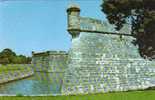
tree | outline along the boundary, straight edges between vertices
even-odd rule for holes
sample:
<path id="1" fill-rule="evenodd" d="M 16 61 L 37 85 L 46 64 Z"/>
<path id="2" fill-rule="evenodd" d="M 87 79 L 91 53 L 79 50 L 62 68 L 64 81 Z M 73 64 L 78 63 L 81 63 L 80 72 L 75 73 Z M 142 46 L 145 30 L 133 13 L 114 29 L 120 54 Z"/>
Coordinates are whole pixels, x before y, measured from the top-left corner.
<path id="1" fill-rule="evenodd" d="M 126 23 L 131 24 L 132 30 L 131 34 L 136 38 L 136 40 L 132 42 L 139 47 L 139 52 L 141 56 L 145 58 L 154 59 L 155 57 L 155 8 L 154 3 L 155 5 L 155 0 L 103 0 L 103 2 L 101 6 L 102 7 L 102 11 L 107 15 L 107 18 L 110 23 L 115 25 L 117 30 L 120 30 L 123 26 Z"/>
<path id="2" fill-rule="evenodd" d="M 32 59 L 31 57 L 27 57 L 27 59 L 26 63 L 29 64 L 31 63 Z"/>
<path id="3" fill-rule="evenodd" d="M 4 64 L 13 63 L 13 60 L 16 55 L 15 52 L 14 52 L 10 49 L 7 48 L 5 49 L 1 52 L 0 53 L 0 62 Z"/>
<path id="4" fill-rule="evenodd" d="M 8 58 L 5 58 L 1 59 L 0 57 L 0 64 L 8 64 L 9 62 Z"/>
<path id="5" fill-rule="evenodd" d="M 30 64 L 31 62 L 31 57 L 27 57 L 23 55 L 15 55 L 17 54 L 10 49 L 8 48 L 6 49 L 5 49 L 1 52 L 0 53 L 0 64 Z"/>

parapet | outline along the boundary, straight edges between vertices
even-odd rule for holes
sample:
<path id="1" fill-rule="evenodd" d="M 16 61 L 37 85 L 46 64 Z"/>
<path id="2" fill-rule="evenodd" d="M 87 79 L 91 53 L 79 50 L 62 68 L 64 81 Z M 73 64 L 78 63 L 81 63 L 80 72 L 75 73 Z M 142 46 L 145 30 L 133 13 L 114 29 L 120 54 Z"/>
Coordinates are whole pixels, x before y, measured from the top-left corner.
<path id="1" fill-rule="evenodd" d="M 40 52 L 35 53 L 33 50 L 32 55 L 33 56 L 42 56 L 55 55 L 66 55 L 69 54 L 65 51 L 52 51 Z"/>

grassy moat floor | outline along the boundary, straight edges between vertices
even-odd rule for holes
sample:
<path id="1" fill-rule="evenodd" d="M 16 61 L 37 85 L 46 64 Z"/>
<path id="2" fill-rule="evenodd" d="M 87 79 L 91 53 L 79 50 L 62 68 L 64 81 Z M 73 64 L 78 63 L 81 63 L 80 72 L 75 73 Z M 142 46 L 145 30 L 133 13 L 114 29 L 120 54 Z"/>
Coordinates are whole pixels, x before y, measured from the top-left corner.
<path id="1" fill-rule="evenodd" d="M 4 96 L 0 97 L 0 100 L 155 100 L 155 90 L 148 90 L 146 91 L 140 91 L 124 92 L 111 93 L 97 94 L 82 95 L 70 96 L 55 96 L 57 97 L 53 96 L 43 96 L 37 97 L 39 96 L 34 97 L 36 96 L 32 97 L 26 96 L 24 98 L 24 96 L 8 97 L 10 96 L 6 97 L 7 96 L 3 97 Z"/>

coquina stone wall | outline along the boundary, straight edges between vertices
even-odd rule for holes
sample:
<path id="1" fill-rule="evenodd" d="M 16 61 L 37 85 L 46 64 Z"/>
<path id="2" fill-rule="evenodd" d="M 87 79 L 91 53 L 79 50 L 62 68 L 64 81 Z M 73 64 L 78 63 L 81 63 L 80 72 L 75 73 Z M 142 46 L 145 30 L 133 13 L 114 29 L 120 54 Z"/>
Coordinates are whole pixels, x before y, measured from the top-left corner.
<path id="1" fill-rule="evenodd" d="M 61 90 L 63 80 L 64 76 L 64 71 L 67 67 L 67 63 L 68 53 L 64 51 L 46 51 L 48 52 L 34 53 L 33 51 L 32 63 L 35 75 L 34 73 L 35 80 L 36 79 L 38 80 L 47 86 L 49 90 L 57 92 L 60 92 Z M 51 86 L 52 84 L 52 88 Z"/>
<path id="2" fill-rule="evenodd" d="M 68 56 L 67 52 L 63 51 L 46 51 L 48 52 L 34 53 L 33 51 L 32 56 L 33 54 L 32 61 L 34 71 L 47 72 L 64 72 L 65 67 L 66 69 L 67 63 L 67 56 Z"/>
<path id="3" fill-rule="evenodd" d="M 1 73 L 0 76 L 0 84 L 8 83 L 9 82 L 22 79 L 28 77 L 32 76 L 33 75 L 33 71 L 25 71 L 23 72 L 19 71 L 15 71 L 13 72 Z"/>
<path id="4" fill-rule="evenodd" d="M 0 74 L 0 84 L 8 83 L 9 82 L 22 79 L 28 77 L 35 75 L 34 74 L 33 70 L 31 69 L 31 65 L 29 64 L 8 64 L 10 65 L 5 65 L 6 69 L 8 70 L 6 72 L 5 69 L 3 73 L 2 71 Z M 20 68 L 18 69 L 13 69 L 13 68 L 9 70 L 10 69 L 7 69 L 8 66 L 14 67 L 18 66 Z"/>
<path id="5" fill-rule="evenodd" d="M 155 86 L 155 62 L 144 59 L 140 57 L 137 47 L 131 43 L 134 39 L 129 33 L 125 31 L 127 33 L 121 33 L 111 32 L 108 30 L 108 26 L 104 25 L 104 23 L 98 20 L 89 18 L 84 18 L 79 16 L 80 10 L 78 6 L 72 6 L 67 9 L 68 17 L 68 30 L 72 37 L 72 45 L 69 51 L 68 58 L 68 66 L 65 71 L 63 84 L 62 89 L 62 94 L 68 94 L 91 93 L 103 92 L 118 91 L 124 91 L 141 89 L 145 89 L 149 87 Z"/>

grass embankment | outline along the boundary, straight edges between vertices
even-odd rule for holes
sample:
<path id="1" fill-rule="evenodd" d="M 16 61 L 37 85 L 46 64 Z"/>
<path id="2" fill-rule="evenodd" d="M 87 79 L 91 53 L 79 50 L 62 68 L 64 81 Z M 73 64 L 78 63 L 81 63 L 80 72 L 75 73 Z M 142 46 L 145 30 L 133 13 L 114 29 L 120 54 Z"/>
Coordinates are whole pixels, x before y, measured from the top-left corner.
<path id="1" fill-rule="evenodd" d="M 30 71 L 31 69 L 31 68 L 25 65 L 11 64 L 13 65 L 9 64 L 11 65 L 1 65 L 0 68 L 0 74 L 3 73 L 11 72 L 18 71 L 22 71 L 20 72 L 25 71 Z"/>
<path id="2" fill-rule="evenodd" d="M 155 90 L 148 90 L 146 91 L 140 91 L 124 92 L 111 93 L 97 94 L 82 95 L 70 96 L 59 96 L 53 97 L 55 96 L 50 96 L 34 97 L 21 97 L 23 96 L 19 97 L 0 97 L 0 100 L 155 100 Z"/>

